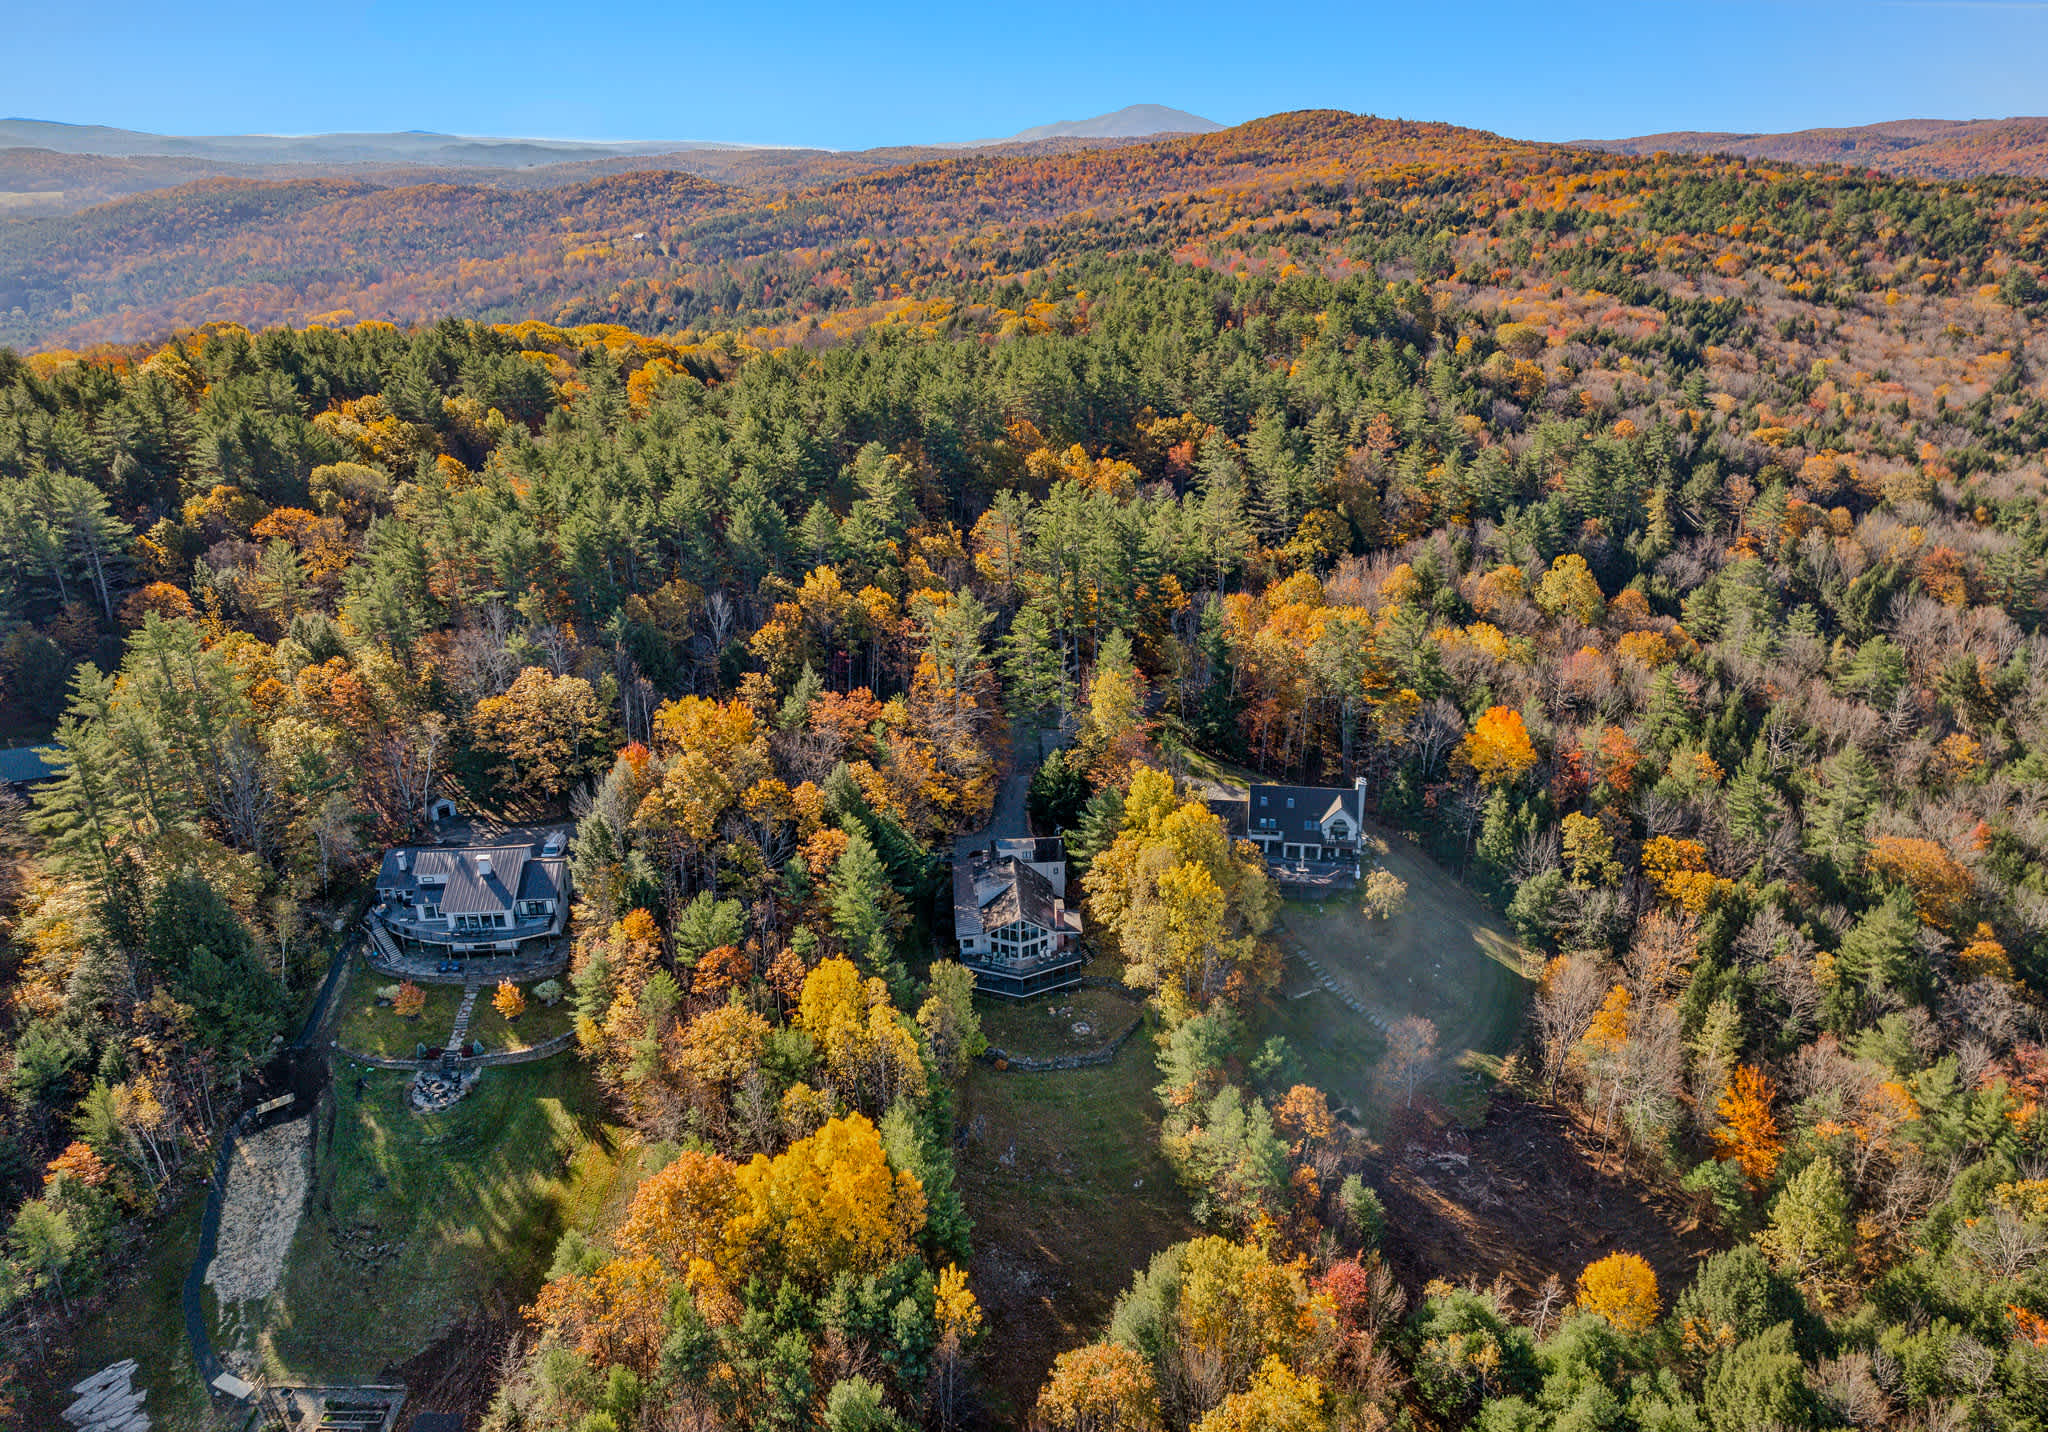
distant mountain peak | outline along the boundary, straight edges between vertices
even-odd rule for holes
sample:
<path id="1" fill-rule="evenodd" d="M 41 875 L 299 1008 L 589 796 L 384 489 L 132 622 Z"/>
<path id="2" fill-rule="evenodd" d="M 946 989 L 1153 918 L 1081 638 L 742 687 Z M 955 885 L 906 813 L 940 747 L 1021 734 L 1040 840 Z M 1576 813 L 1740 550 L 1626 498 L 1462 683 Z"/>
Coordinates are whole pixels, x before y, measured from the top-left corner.
<path id="1" fill-rule="evenodd" d="M 1133 104 L 1109 113 L 1082 120 L 1057 122 L 1028 128 L 1003 140 L 987 141 L 983 143 L 1028 142 L 1062 137 L 1127 138 L 1157 134 L 1211 133 L 1226 128 L 1222 124 L 1188 112 L 1157 104 Z"/>

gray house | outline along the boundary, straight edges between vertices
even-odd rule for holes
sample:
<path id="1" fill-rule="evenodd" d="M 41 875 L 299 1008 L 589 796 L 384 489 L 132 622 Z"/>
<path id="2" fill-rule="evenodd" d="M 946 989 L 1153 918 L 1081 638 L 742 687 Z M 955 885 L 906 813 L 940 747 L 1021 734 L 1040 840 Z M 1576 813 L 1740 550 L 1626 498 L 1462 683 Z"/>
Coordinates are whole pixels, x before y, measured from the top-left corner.
<path id="1" fill-rule="evenodd" d="M 954 914 L 960 961 L 975 973 L 977 991 L 1018 998 L 1078 984 L 1087 956 L 1080 943 L 1082 923 L 1079 913 L 1068 909 L 1064 900 L 1064 852 L 1058 840 L 1005 841 L 972 852 L 954 866 Z M 1005 850 L 1032 847 L 1025 854 L 1046 859 L 1023 859 Z M 1063 879 L 1057 888 L 1047 875 L 1056 869 Z"/>
<path id="2" fill-rule="evenodd" d="M 1350 787 L 1333 788 L 1254 784 L 1243 799 L 1213 799 L 1207 804 L 1223 818 L 1231 836 L 1251 840 L 1261 851 L 1269 866 L 1291 866 L 1358 878 L 1360 874 L 1365 782 L 1362 777 Z"/>
<path id="3" fill-rule="evenodd" d="M 400 847 L 386 852 L 377 877 L 378 901 L 369 916 L 402 952 L 455 955 L 518 952 L 536 942 L 556 939 L 566 922 L 570 901 L 569 867 L 562 836 L 554 833 L 542 843 L 512 842 L 473 846 Z"/>

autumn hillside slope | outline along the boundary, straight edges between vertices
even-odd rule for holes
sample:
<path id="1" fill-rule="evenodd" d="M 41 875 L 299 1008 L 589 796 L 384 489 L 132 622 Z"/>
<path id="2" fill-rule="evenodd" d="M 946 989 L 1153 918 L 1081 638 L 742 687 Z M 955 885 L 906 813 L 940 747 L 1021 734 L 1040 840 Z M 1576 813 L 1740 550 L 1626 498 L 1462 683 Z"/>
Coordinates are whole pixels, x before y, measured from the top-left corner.
<path id="1" fill-rule="evenodd" d="M 675 225 L 730 200 L 725 187 L 677 172 L 642 172 L 547 191 L 519 192 L 481 186 L 432 184 L 390 189 L 340 178 L 257 182 L 216 178 L 102 205 L 80 214 L 18 223 L 0 233 L 0 338 L 24 343 L 61 317 L 88 338 L 123 337 L 212 320 L 307 321 L 335 308 L 359 308 L 369 317 L 409 317 L 433 310 L 468 312 L 478 308 L 477 266 L 484 266 L 514 305 L 613 255 L 612 240 L 629 244 L 642 226 Z"/>
<path id="2" fill-rule="evenodd" d="M 152 340 L 211 321 L 300 324 L 375 319 L 411 324 L 458 316 L 496 322 L 617 323 L 651 335 L 757 330 L 763 347 L 834 341 L 911 302 L 977 303 L 1005 283 L 1004 311 L 1020 309 L 1027 293 L 1097 261 L 1138 253 L 1259 273 L 1322 247 L 1326 277 L 1342 278 L 1353 248 L 1397 240 L 1423 273 L 1481 288 L 1516 275 L 1525 256 L 1554 243 L 1611 276 L 1585 276 L 1602 293 L 1632 274 L 1691 301 L 1744 292 L 1804 304 L 1815 282 L 1846 281 L 1861 292 L 1895 270 L 1901 246 L 1918 254 L 1911 290 L 1955 292 L 1965 271 L 1999 277 L 2040 242 L 2041 196 L 2028 180 L 1990 177 L 1961 185 L 1878 177 L 1855 169 L 1664 153 L 1644 157 L 1517 141 L 1470 129 L 1306 110 L 1216 132 L 1131 143 L 1079 140 L 943 154 L 915 150 L 844 156 L 740 150 L 697 158 L 602 159 L 495 177 L 393 185 L 391 172 L 286 181 L 217 177 L 59 215 L 0 222 L 0 343 L 48 351 Z"/>
<path id="3" fill-rule="evenodd" d="M 734 187 L 659 170 L 607 175 L 544 192 L 515 192 L 498 180 L 390 187 L 377 176 L 284 181 L 215 177 L 62 215 L 25 218 L 0 226 L 0 342 L 42 348 L 145 339 L 206 321 L 305 322 L 340 313 L 405 322 L 446 315 L 588 321 L 621 284 L 651 283 L 685 291 L 680 302 L 632 317 L 671 329 L 748 309 L 786 318 L 868 298 L 846 261 L 882 240 L 910 241 L 914 265 L 932 273 L 952 267 L 964 239 L 1028 240 L 1018 226 L 1120 217 L 1133 220 L 1109 247 L 1148 240 L 1142 209 L 1170 196 L 1213 203 L 1226 194 L 1377 181 L 1444 183 L 1510 166 L 1536 168 L 1559 151 L 1472 131 L 1325 111 L 1268 117 L 1221 133 L 1128 144 L 1074 140 L 929 157 L 934 151 L 902 151 L 916 161 L 864 173 L 865 157 L 739 156 L 707 163 Z M 790 282 L 815 291 L 788 302 Z M 600 160 L 589 167 L 611 169 L 632 160 Z"/>
<path id="4" fill-rule="evenodd" d="M 2048 117 L 2015 117 L 1969 121 L 1905 120 L 1855 127 L 1814 129 L 1784 133 L 1671 132 L 1607 141 L 1585 141 L 1582 147 L 1614 153 L 1649 155 L 1658 152 L 1737 155 L 1748 159 L 1813 164 L 1839 164 L 1919 178 L 1956 179 L 1990 176 L 2048 177 Z"/>

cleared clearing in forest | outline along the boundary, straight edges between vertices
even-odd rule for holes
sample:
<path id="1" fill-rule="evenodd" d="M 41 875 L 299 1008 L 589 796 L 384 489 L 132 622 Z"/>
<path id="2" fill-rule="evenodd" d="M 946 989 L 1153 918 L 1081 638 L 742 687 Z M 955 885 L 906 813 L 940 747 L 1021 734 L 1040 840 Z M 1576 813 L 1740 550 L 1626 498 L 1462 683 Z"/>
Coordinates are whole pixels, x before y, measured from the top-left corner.
<path id="1" fill-rule="evenodd" d="M 230 1162 L 215 1253 L 205 1276 L 223 1305 L 268 1298 L 276 1289 L 304 1207 L 309 1171 L 310 1119 L 299 1117 L 237 1139 Z"/>

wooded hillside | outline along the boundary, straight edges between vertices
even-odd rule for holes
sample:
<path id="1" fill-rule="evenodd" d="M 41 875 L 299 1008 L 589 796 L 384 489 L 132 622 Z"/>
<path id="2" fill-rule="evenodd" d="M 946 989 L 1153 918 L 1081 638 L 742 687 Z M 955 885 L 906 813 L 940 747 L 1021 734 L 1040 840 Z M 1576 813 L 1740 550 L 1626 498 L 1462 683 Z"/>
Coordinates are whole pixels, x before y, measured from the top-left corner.
<path id="1" fill-rule="evenodd" d="M 550 305 L 563 321 L 210 325 L 95 355 L 0 353 L 0 683 L 13 728 L 56 744 L 64 774 L 8 817 L 4 1304 L 15 1330 L 59 1331 L 100 1293 L 106 1254 L 188 1183 L 314 974 L 303 912 L 345 905 L 381 846 L 416 833 L 435 778 L 491 809 L 577 820 L 574 994 L 582 1056 L 629 1126 L 677 1155 L 613 1227 L 559 1249 L 486 1424 L 496 1429 L 968 1425 L 988 1407 L 974 1366 L 1005 1355 L 966 1278 L 975 1218 L 953 1180 L 955 1085 L 979 1045 L 975 1000 L 930 925 L 940 861 L 987 817 L 1014 726 L 1068 720 L 1076 739 L 1033 783 L 1040 818 L 1067 829 L 1101 958 L 1149 997 L 1164 1151 L 1208 1233 L 1136 1269 L 1112 1319 L 1056 1362 L 1034 1414 L 1046 1427 L 2032 1428 L 2048 1410 L 2048 1064 L 2048 645 L 2044 645 L 2044 196 L 2021 182 L 1947 186 L 1711 161 L 1617 159 L 1434 128 L 1311 113 L 1153 145 L 915 164 L 769 203 L 675 173 L 533 192 L 202 184 L 35 231 L 50 293 L 110 295 L 106 329 L 217 305 L 279 317 L 380 293 L 409 315 Z M 1266 869 L 1177 777 L 1220 758 L 1278 779 L 1368 785 L 1372 809 L 1495 903 L 1533 953 L 1530 1027 L 1515 1055 L 1479 1078 L 1441 1069 L 1426 1020 L 1389 1029 L 1376 1077 L 1400 1144 L 1509 1100 L 1565 1110 L 1630 1178 L 1686 1198 L 1727 1246 L 1676 1287 L 1628 1248 L 1556 1272 L 1541 1294 L 1394 1277 L 1365 1133 L 1341 1121 L 1284 1041 L 1251 1038 L 1283 971 Z M 330 263 L 319 291 L 254 260 Z"/>

